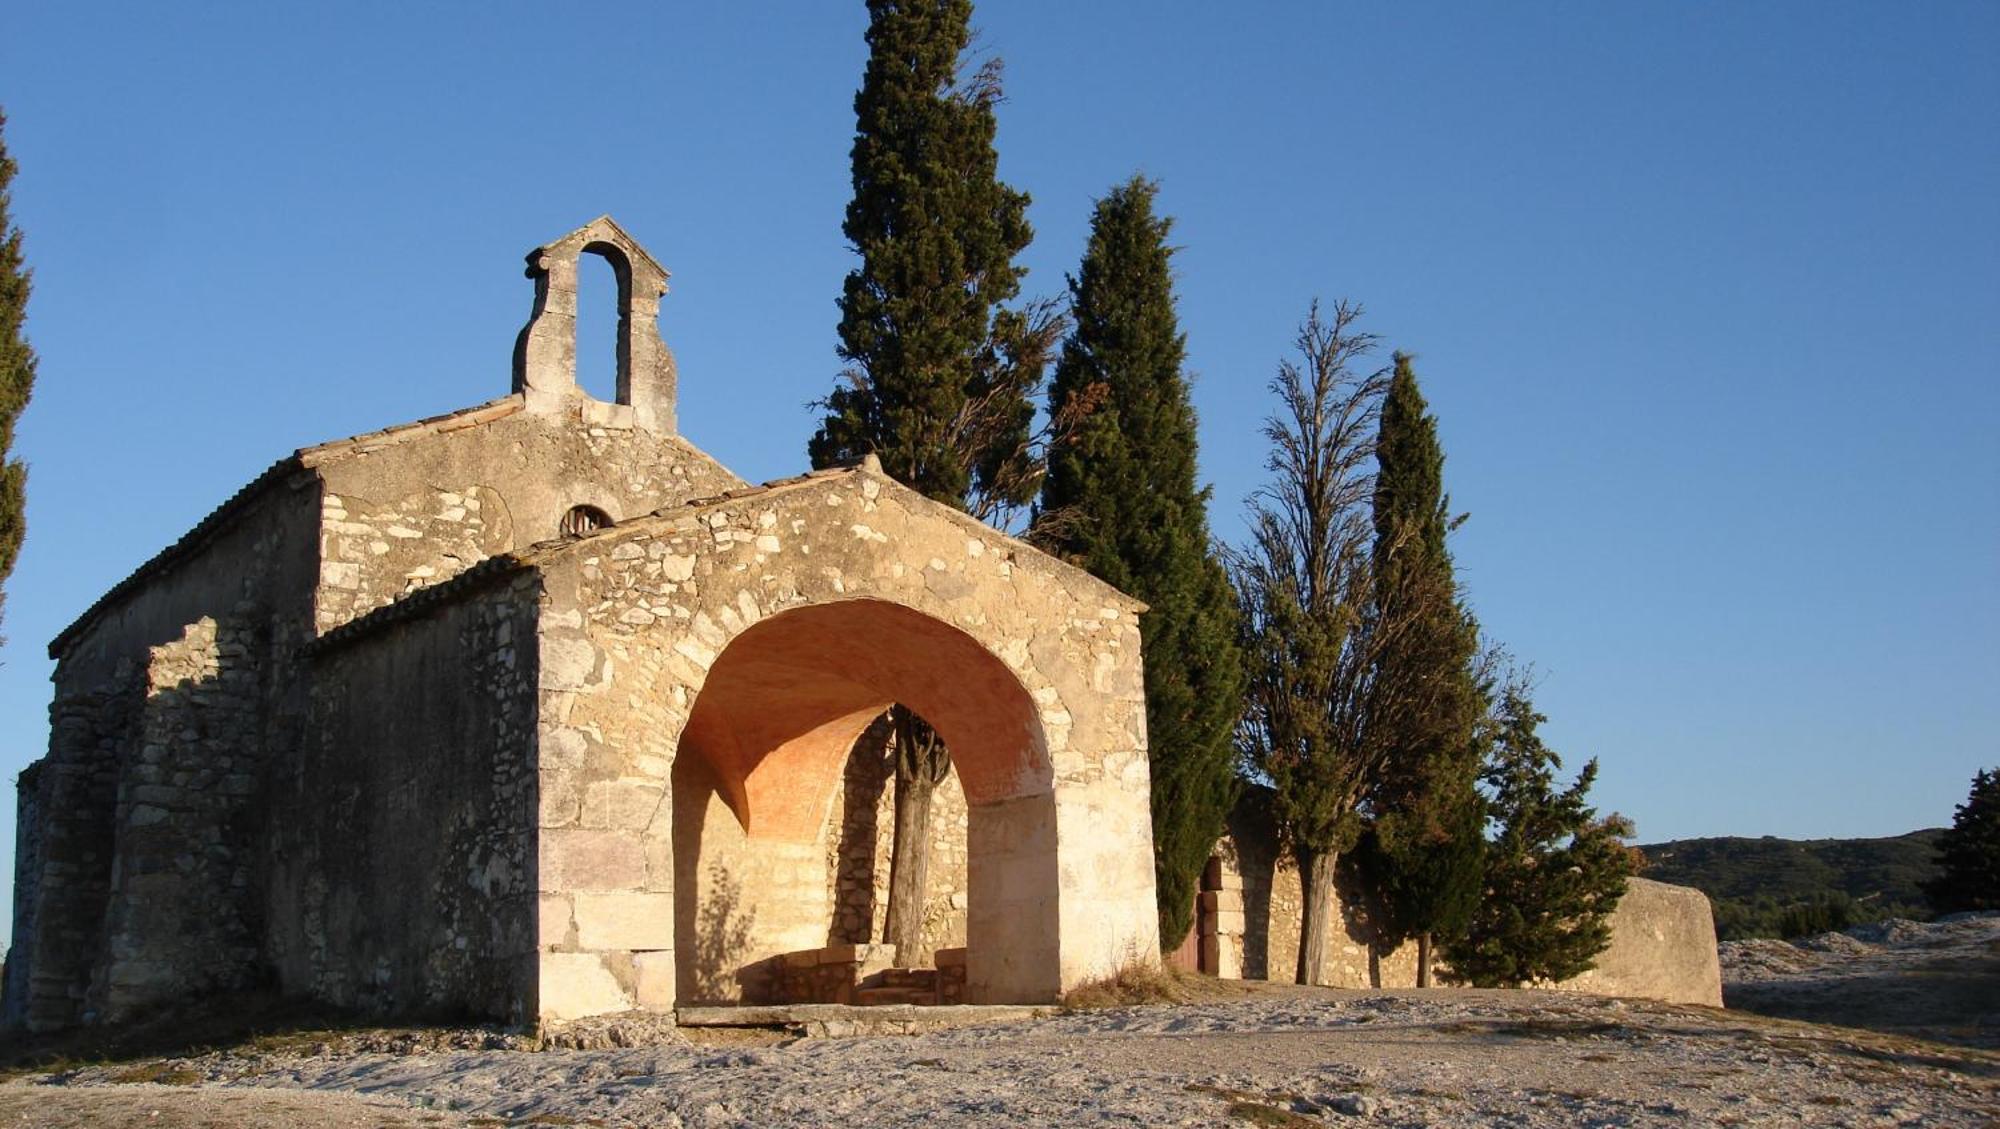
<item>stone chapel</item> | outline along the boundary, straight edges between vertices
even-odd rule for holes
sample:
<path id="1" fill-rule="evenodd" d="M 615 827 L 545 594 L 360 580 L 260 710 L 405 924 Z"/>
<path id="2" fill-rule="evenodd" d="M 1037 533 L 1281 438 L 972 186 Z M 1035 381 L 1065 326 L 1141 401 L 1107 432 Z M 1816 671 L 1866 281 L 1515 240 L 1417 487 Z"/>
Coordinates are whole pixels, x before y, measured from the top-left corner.
<path id="1" fill-rule="evenodd" d="M 668 273 L 607 216 L 529 253 L 534 310 L 515 347 L 512 394 L 469 409 L 297 451 L 274 464 L 88 608 L 55 639 L 50 750 L 20 777 L 13 929 L 0 1020 L 35 1030 L 114 1021 L 197 995 L 256 987 L 381 1013 L 480 1017 L 521 1024 L 689 1003 L 861 1001 L 888 958 L 877 944 L 888 840 L 878 720 L 892 702 L 915 709 L 949 742 L 955 769 L 941 796 L 929 999 L 1041 1003 L 1158 947 L 1137 600 L 862 465 L 750 486 L 687 441 L 676 430 L 676 369 L 656 323 Z M 577 270 L 583 254 L 607 259 L 618 281 L 617 402 L 590 399 L 575 382 Z"/>

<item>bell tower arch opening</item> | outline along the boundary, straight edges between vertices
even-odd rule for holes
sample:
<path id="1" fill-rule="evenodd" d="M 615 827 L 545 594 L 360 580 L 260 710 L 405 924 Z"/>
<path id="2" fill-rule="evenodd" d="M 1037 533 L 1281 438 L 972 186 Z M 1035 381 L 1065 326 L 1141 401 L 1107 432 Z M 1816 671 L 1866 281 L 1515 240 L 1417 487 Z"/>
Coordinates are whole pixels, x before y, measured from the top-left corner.
<path id="1" fill-rule="evenodd" d="M 891 705 L 901 703 L 930 723 L 948 746 L 966 804 L 965 998 L 970 1002 L 1042 1002 L 1059 994 L 1058 904 L 1053 783 L 1047 744 L 1035 703 L 1009 666 L 962 630 L 897 603 L 855 598 L 779 612 L 742 631 L 718 654 L 691 708 L 674 767 L 675 907 L 680 999 L 692 1002 L 758 998 L 772 958 L 824 946 L 833 910 L 828 898 L 829 838 L 840 833 L 831 811 L 851 751 Z"/>
<path id="2" fill-rule="evenodd" d="M 590 423 L 672 432 L 676 423 L 677 369 L 658 328 L 660 302 L 667 289 L 668 272 L 609 216 L 605 216 L 528 253 L 526 275 L 535 282 L 534 310 L 515 347 L 513 391 L 523 396 L 529 411 L 544 414 L 578 413 Z M 613 389 L 611 401 L 588 395 L 578 382 L 580 348 L 594 359 L 585 372 L 599 367 L 603 302 L 596 281 L 580 296 L 581 258 L 585 254 L 601 257 L 611 268 L 616 290 L 615 375 L 607 386 Z M 590 313 L 582 317 L 588 336 L 579 344 L 580 297 L 592 298 Z"/>

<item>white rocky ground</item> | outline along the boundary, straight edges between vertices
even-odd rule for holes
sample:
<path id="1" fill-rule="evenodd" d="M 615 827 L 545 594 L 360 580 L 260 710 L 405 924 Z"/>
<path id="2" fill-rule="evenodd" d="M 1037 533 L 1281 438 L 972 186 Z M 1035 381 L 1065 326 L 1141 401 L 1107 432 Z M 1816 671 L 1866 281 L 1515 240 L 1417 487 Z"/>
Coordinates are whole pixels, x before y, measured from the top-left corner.
<path id="1" fill-rule="evenodd" d="M 823 1040 L 735 1038 L 693 1044 L 667 1032 L 654 1046 L 582 1051 L 525 1051 L 478 1033 L 364 1037 L 290 1049 L 244 1048 L 187 1058 L 79 1069 L 0 1085 L 0 1125 L 193 1127 L 255 1125 L 307 1127 L 543 1124 L 627 1126 L 1203 1125 L 1570 1126 L 1964 1126 L 2000 1120 L 2000 1052 L 1750 1015 L 1547 992 L 1362 992 L 1216 985 L 1214 1002 L 1089 1012 L 922 1035 Z M 1826 982 L 1849 940 L 1870 948 L 1845 954 L 1866 978 L 1888 978 L 1900 951 L 1921 982 L 1924 967 L 1959 951 L 1992 957 L 2000 916 L 1973 926 L 1888 926 L 1874 942 L 1860 937 L 1783 947 L 1765 942 L 1727 952 L 1730 996 L 1777 982 L 1776 1000 Z M 192 1085 L 113 1081 L 156 1076 Z"/>
<path id="2" fill-rule="evenodd" d="M 1895 919 L 1790 942 L 1764 940 L 1725 942 L 1721 946 L 1726 1006 L 1796 1019 L 1849 1025 L 1984 1048 L 2000 1048 L 2000 914 L 1961 914 L 1928 924 Z"/>

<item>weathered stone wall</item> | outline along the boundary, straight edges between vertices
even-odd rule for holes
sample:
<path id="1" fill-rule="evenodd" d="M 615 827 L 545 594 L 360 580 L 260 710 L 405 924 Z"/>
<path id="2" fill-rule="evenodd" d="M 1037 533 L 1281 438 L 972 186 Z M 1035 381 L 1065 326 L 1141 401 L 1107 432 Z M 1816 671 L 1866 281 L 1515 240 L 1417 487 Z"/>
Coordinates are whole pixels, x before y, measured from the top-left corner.
<path id="1" fill-rule="evenodd" d="M 222 623 L 205 616 L 189 626 L 181 638 L 151 649 L 136 748 L 130 752 L 119 778 L 113 823 L 116 859 L 104 925 L 108 960 L 99 968 L 91 986 L 92 1011 L 111 1022 L 190 993 L 244 987 L 255 981 L 262 918 L 251 889 L 262 821 L 256 806 L 263 771 L 264 621 Z"/>
<path id="2" fill-rule="evenodd" d="M 727 803 L 713 769 L 699 754 L 677 758 L 672 776 L 674 869 L 667 883 L 650 885 L 645 898 L 658 900 L 671 918 L 672 955 L 678 955 L 677 997 L 692 1003 L 774 1002 L 777 996 L 780 954 L 821 948 L 832 912 L 824 875 L 825 854 L 818 839 L 802 842 L 750 836 Z"/>
<path id="3" fill-rule="evenodd" d="M 220 973 L 213 960 L 201 971 L 176 958 L 159 967 L 136 967 L 137 950 L 127 942 L 114 951 L 113 938 L 135 924 L 130 905 L 112 921 L 114 862 L 122 838 L 139 845 L 159 834 L 130 824 L 139 787 L 177 789 L 201 774 L 218 782 L 235 772 L 255 729 L 257 748 L 286 749 L 297 739 L 298 689 L 281 658 L 309 638 L 318 502 L 311 475 L 281 465 L 206 520 L 134 580 L 114 589 L 51 646 L 57 660 L 49 753 L 32 775 L 34 794 L 20 799 L 40 820 L 37 849 L 16 858 L 15 929 L 2 1019 L 41 1030 L 105 1019 L 104 1009 L 142 1000 L 184 971 L 192 978 L 181 990 L 194 991 Z M 225 707 L 217 686 L 191 687 L 186 695 L 151 683 L 156 647 L 171 656 L 205 621 L 245 632 L 229 645 L 261 648 L 257 654 L 229 655 L 229 667 L 262 670 L 249 722 L 234 698 Z M 233 882 L 242 844 L 256 836 L 259 817 L 233 797 L 218 804 L 243 816 L 198 852 L 196 886 L 210 891 Z M 145 752 L 166 745 L 147 736 L 148 706 L 182 712 L 187 725 L 155 724 L 154 738 L 171 737 L 173 750 L 164 761 Z M 136 863 L 149 883 L 159 881 L 159 858 L 142 846 Z M 164 946 L 188 954 L 198 944 L 184 935 Z M 207 738 L 211 718 L 227 738 L 213 743 Z M 207 848 L 233 853 L 228 865 Z M 224 915 L 248 921 L 242 909 Z"/>
<path id="4" fill-rule="evenodd" d="M 1554 986 L 1560 989 L 1723 1007 L 1719 958 L 1712 908 L 1706 895 L 1696 889 L 1633 877 L 1611 918 L 1612 936 L 1609 947 L 1595 959 L 1596 967 Z"/>
<path id="5" fill-rule="evenodd" d="M 835 795 L 826 846 L 829 895 L 835 913 L 827 933 L 826 944 L 877 942 L 884 939 L 894 838 L 894 767 L 889 751 L 890 734 L 886 721 L 877 721 L 856 741 Z M 925 902 L 923 944 L 915 964 L 926 965 L 935 949 L 965 946 L 968 897 L 966 839 L 969 813 L 956 771 L 948 771 L 931 798 L 932 851 Z"/>
<path id="6" fill-rule="evenodd" d="M 519 1022 L 532 1018 L 535 984 L 535 749 L 537 588 L 532 574 L 504 575 L 454 600 L 360 624 L 317 645 L 312 653 L 311 724 L 295 765 L 271 781 L 275 862 L 265 894 L 271 919 L 267 952 L 283 989 L 373 1011 L 409 1014 L 463 1014 Z"/>
<path id="7" fill-rule="evenodd" d="M 1241 877 L 1244 912 L 1243 931 L 1234 944 L 1242 949 L 1233 959 L 1246 978 L 1291 982 L 1295 976 L 1303 915 L 1302 877 L 1295 858 L 1278 850 L 1263 796 L 1253 788 L 1230 816 L 1230 834 L 1218 845 L 1217 858 L 1224 873 Z M 1350 868 L 1343 865 L 1334 885 L 1341 919 L 1331 931 L 1321 983 L 1326 986 L 1356 988 L 1415 986 L 1415 944 L 1384 953 L 1375 951 L 1366 902 L 1356 891 L 1359 886 Z"/>
<path id="8" fill-rule="evenodd" d="M 26 1001 L 31 975 L 32 944 L 22 944 L 21 938 L 33 938 L 36 934 L 34 916 L 39 901 L 38 888 L 42 877 L 45 829 L 39 803 L 38 781 L 44 762 L 37 760 L 16 777 L 17 818 L 15 859 L 18 884 L 14 891 L 16 914 L 12 923 L 13 935 L 0 977 L 0 997 L 10 1001 Z"/>
<path id="9" fill-rule="evenodd" d="M 595 507 L 617 522 L 658 508 L 744 486 L 742 481 L 680 437 L 637 428 L 587 423 L 573 414 L 548 415 L 514 411 L 481 423 L 427 435 L 423 441 L 372 445 L 363 438 L 329 448 L 315 465 L 326 481 L 315 623 L 322 633 L 419 588 L 450 578 L 489 556 L 557 538 L 562 517 L 578 504 Z"/>
<path id="10" fill-rule="evenodd" d="M 1634 878 L 1611 918 L 1612 942 L 1589 972 L 1545 987 L 1610 995 L 1722 1006 L 1719 963 L 1711 907 L 1701 891 Z M 1221 968 L 1240 967 L 1242 977 L 1289 982 L 1294 978 L 1302 920 L 1300 873 L 1292 858 L 1278 857 L 1264 796 L 1253 788 L 1230 816 L 1230 832 L 1218 845 L 1214 867 L 1241 878 L 1244 919 L 1241 939 L 1220 938 L 1241 950 L 1221 957 Z M 1358 988 L 1415 988 L 1417 945 L 1412 940 L 1384 953 L 1374 942 L 1367 899 L 1354 892 L 1362 885 L 1350 865 L 1343 864 L 1335 884 L 1342 919 L 1332 933 L 1323 985 Z M 1446 967 L 1440 958 L 1433 963 L 1437 972 Z"/>
<path id="11" fill-rule="evenodd" d="M 586 893 L 618 895 L 611 908 L 668 896 L 683 921 L 717 900 L 709 863 L 734 882 L 776 881 L 775 868 L 744 860 L 790 858 L 809 879 L 784 897 L 737 891 L 741 905 L 810 904 L 818 936 L 807 936 L 805 917 L 762 910 L 742 937 L 747 961 L 822 944 L 835 924 L 826 871 L 835 795 L 855 740 L 891 701 L 907 702 L 947 735 L 967 802 L 968 999 L 1044 999 L 1155 948 L 1136 610 L 1112 590 L 869 472 L 838 472 L 640 520 L 537 556 L 550 600 L 542 637 L 542 876 L 545 922 L 566 912 L 575 934 L 543 933 L 543 1015 L 634 1006 L 645 977 L 620 978 L 626 961 L 670 962 L 673 945 L 650 932 L 628 945 L 585 943 Z M 696 854 L 637 797 L 656 796 L 664 778 L 688 790 L 670 810 L 702 821 Z M 680 759 L 702 756 L 716 777 L 701 797 Z M 692 753 L 684 736 L 704 694 L 711 724 Z M 573 986 L 581 1003 L 564 1003 L 556 984 Z M 994 729 L 970 718 L 1017 718 Z M 742 854 L 718 857 L 736 834 Z"/>

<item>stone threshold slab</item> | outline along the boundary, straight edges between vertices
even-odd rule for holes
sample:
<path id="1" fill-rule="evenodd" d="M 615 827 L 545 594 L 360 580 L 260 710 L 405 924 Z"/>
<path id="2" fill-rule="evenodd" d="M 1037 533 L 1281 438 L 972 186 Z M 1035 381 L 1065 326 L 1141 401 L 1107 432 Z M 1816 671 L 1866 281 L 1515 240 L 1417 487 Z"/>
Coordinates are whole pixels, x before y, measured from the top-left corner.
<path id="1" fill-rule="evenodd" d="M 979 1024 L 1013 1022 L 1055 1015 L 1059 1009 L 1053 1005 L 898 1005 L 862 1006 L 835 1004 L 802 1004 L 796 1005 L 686 1007 L 675 1009 L 675 1022 L 682 1027 L 779 1027 L 799 1031 L 810 1037 L 843 1037 L 882 1034 L 910 1034 Z"/>

